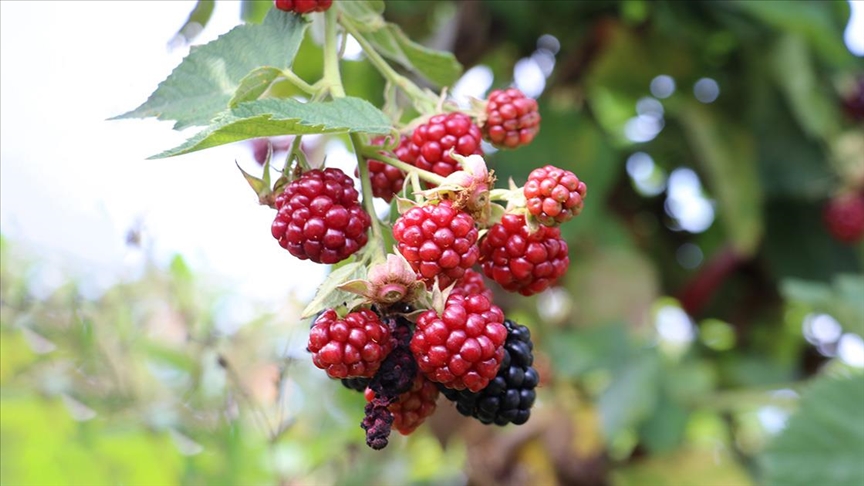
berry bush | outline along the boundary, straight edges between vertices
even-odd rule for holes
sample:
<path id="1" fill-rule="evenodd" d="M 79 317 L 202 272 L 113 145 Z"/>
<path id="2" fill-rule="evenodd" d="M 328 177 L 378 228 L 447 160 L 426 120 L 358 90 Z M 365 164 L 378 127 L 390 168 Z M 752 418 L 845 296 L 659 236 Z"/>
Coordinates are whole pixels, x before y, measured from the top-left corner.
<path id="1" fill-rule="evenodd" d="M 288 418 L 266 440 L 279 459 L 286 441 L 297 440 L 319 474 L 312 480 L 371 481 L 378 470 L 415 471 L 404 463 L 423 450 L 420 467 L 461 468 L 455 482 L 525 484 L 703 484 L 804 484 L 816 477 L 828 484 L 862 484 L 862 434 L 849 434 L 847 424 L 861 422 L 860 351 L 864 218 L 860 68 L 840 43 L 844 3 L 814 2 L 800 12 L 776 2 L 544 2 L 382 2 L 377 0 L 244 2 L 244 7 L 266 5 L 267 12 L 191 53 L 141 106 L 121 116 L 170 119 L 178 130 L 200 127 L 187 141 L 152 158 L 169 158 L 237 141 L 251 147 L 256 166 L 241 174 L 271 225 L 244 237 L 271 243 L 274 257 L 332 266 L 298 319 L 280 323 L 302 336 L 300 348 L 274 358 Z M 463 96 L 469 78 L 492 70 L 494 82 L 473 98 Z M 279 463 L 282 481 L 295 481 L 295 470 Z M 292 402 L 287 384 L 295 380 L 304 395 Z M 464 467 L 448 455 L 460 449 L 465 444 Z M 390 482 L 437 482 L 427 476 Z M 258 418 L 245 402 L 243 419 Z M 218 342 L 198 334 L 189 342 Z M 320 460 L 319 449 L 330 448 L 330 459 Z M 806 457 L 838 457 L 829 464 Z M 399 468 L 384 462 L 398 456 Z"/>

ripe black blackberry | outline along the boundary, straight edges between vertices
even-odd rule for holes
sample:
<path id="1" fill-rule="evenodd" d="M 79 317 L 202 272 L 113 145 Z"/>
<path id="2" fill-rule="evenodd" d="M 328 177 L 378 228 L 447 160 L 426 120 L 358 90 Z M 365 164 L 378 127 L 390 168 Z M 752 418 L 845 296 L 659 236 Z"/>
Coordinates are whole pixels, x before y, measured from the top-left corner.
<path id="1" fill-rule="evenodd" d="M 504 357 L 499 371 L 495 379 L 491 381 L 487 387 L 476 393 L 465 390 L 459 391 L 439 386 L 439 388 L 446 398 L 456 403 L 457 410 L 463 415 L 473 417 L 485 424 L 493 424 L 503 426 L 509 423 L 516 425 L 524 424 L 530 418 L 530 410 L 536 398 L 535 389 L 539 381 L 539 376 L 533 365 L 533 347 L 529 329 L 510 320 L 504 320 L 508 333 L 504 348 Z"/>
<path id="2" fill-rule="evenodd" d="M 345 378 L 341 379 L 342 385 L 351 390 L 357 391 L 361 393 L 365 391 L 369 384 L 372 378 L 356 377 L 354 378 Z"/>

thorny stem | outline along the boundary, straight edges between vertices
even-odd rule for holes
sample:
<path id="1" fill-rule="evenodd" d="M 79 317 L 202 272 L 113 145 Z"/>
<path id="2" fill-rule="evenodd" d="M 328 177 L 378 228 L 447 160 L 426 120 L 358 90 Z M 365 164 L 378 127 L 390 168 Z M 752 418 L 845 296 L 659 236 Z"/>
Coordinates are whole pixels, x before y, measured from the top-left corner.
<path id="1" fill-rule="evenodd" d="M 429 171 L 423 170 L 395 158 L 390 157 L 380 152 L 380 148 L 368 146 L 363 146 L 361 151 L 364 156 L 378 160 L 400 169 L 409 174 L 416 174 L 425 181 L 434 184 L 439 185 L 443 183 L 445 179 L 444 177 Z"/>
<path id="2" fill-rule="evenodd" d="M 432 106 L 436 105 L 438 101 L 436 98 L 425 92 L 419 87 L 407 78 L 401 75 L 395 71 L 357 29 L 356 30 L 349 20 L 342 22 L 342 26 L 354 37 L 361 46 L 368 59 L 385 78 L 392 83 L 400 88 L 415 102 L 415 106 L 423 102 Z M 425 112 L 429 111 L 429 106 L 417 106 L 421 112 Z"/>

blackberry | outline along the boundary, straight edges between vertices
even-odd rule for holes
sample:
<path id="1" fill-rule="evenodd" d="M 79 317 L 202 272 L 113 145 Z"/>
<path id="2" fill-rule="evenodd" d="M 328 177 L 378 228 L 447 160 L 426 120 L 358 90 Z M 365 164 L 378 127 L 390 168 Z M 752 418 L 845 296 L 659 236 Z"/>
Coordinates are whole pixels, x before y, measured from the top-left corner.
<path id="1" fill-rule="evenodd" d="M 370 378 L 358 377 L 353 378 L 345 378 L 341 379 L 342 385 L 351 390 L 357 391 L 361 393 L 365 391 L 369 384 L 371 380 Z"/>
<path id="2" fill-rule="evenodd" d="M 462 415 L 476 418 L 484 424 L 495 424 L 501 426 L 511 423 L 515 425 L 522 425 L 530 418 L 530 411 L 536 399 L 535 389 L 539 381 L 539 376 L 533 365 L 533 346 L 529 329 L 508 319 L 504 321 L 508 334 L 504 349 L 504 357 L 499 371 L 495 379 L 491 381 L 487 387 L 477 393 L 466 390 L 459 391 L 439 385 L 439 389 L 445 397 L 456 403 L 456 408 Z"/>

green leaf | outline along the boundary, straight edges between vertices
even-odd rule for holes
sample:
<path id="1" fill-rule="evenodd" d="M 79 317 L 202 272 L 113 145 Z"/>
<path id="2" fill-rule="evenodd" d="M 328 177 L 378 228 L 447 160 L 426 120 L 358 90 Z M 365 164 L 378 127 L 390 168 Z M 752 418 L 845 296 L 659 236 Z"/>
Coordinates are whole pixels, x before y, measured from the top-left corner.
<path id="1" fill-rule="evenodd" d="M 344 265 L 331 272 L 319 287 L 314 298 L 303 311 L 301 318 L 305 319 L 316 315 L 317 313 L 326 309 L 337 307 L 348 301 L 355 300 L 356 295 L 337 288 L 346 282 L 365 278 L 366 273 L 364 265 L 358 262 L 353 262 Z"/>
<path id="2" fill-rule="evenodd" d="M 274 67 L 265 66 L 253 70 L 242 79 L 228 105 L 231 109 L 243 102 L 257 100 L 263 93 L 267 91 L 282 74 L 282 70 Z"/>
<path id="3" fill-rule="evenodd" d="M 721 119 L 717 112 L 690 101 L 679 113 L 688 140 L 708 175 L 708 183 L 719 201 L 720 209 L 719 216 L 725 227 L 727 235 L 737 251 L 743 255 L 751 255 L 756 251 L 762 237 L 764 229 L 762 205 L 763 195 L 757 171 L 756 154 L 753 137 L 738 125 Z"/>
<path id="4" fill-rule="evenodd" d="M 175 40 L 182 38 L 184 42 L 189 43 L 200 33 L 210 20 L 215 4 L 215 0 L 199 0 L 184 24 L 175 36 Z"/>
<path id="5" fill-rule="evenodd" d="M 615 376 L 611 384 L 601 395 L 598 402 L 600 410 L 600 419 L 604 436 L 611 441 L 627 428 L 639 425 L 653 413 L 657 404 L 658 398 L 660 371 L 658 356 L 652 352 L 647 352 L 634 359 Z"/>
<path id="6" fill-rule="evenodd" d="M 362 99 L 346 97 L 327 102 L 302 103 L 292 99 L 268 99 L 242 103 L 218 117 L 211 126 L 200 132 L 179 146 L 149 158 L 156 159 L 180 155 L 217 146 L 253 138 L 288 135 L 352 132 L 361 132 L 379 134 L 388 134 L 391 129 L 391 122 L 379 109 Z"/>
<path id="7" fill-rule="evenodd" d="M 462 73 L 462 67 L 453 54 L 448 52 L 431 49 L 416 43 L 406 36 L 399 26 L 389 23 L 382 27 L 371 31 L 369 25 L 362 25 L 358 21 L 355 25 L 382 55 L 439 86 L 447 86 L 453 84 Z"/>
<path id="8" fill-rule="evenodd" d="M 799 124 L 808 135 L 830 141 L 839 134 L 841 117 L 835 102 L 827 94 L 820 91 L 820 86 L 824 84 L 819 82 L 806 44 L 802 36 L 784 35 L 774 48 L 772 56 L 775 80 L 782 90 Z"/>
<path id="9" fill-rule="evenodd" d="M 264 66 L 289 68 L 303 38 L 306 24 L 301 18 L 290 13 L 272 9 L 261 25 L 241 25 L 206 45 L 193 47 L 189 54 L 173 72 L 161 83 L 147 101 L 134 110 L 112 118 L 117 119 L 156 117 L 161 120 L 175 120 L 174 129 L 178 130 L 191 126 L 202 126 L 208 124 L 213 117 L 225 109 L 243 79 L 254 69 Z"/>
<path id="10" fill-rule="evenodd" d="M 864 405 L 864 378 L 860 375 L 839 379 L 825 377 L 816 379 L 802 395 L 799 410 L 789 419 L 786 429 L 770 443 L 759 460 L 764 472 L 764 484 L 788 486 L 821 484 L 828 485 L 864 485 Z"/>
<path id="11" fill-rule="evenodd" d="M 789 8 L 781 2 L 742 0 L 736 0 L 729 4 L 770 25 L 782 31 L 801 35 L 813 46 L 823 59 L 834 64 L 841 64 L 854 58 L 844 44 L 842 38 L 843 21 L 832 11 L 839 2 L 796 2 L 796 8 Z"/>

